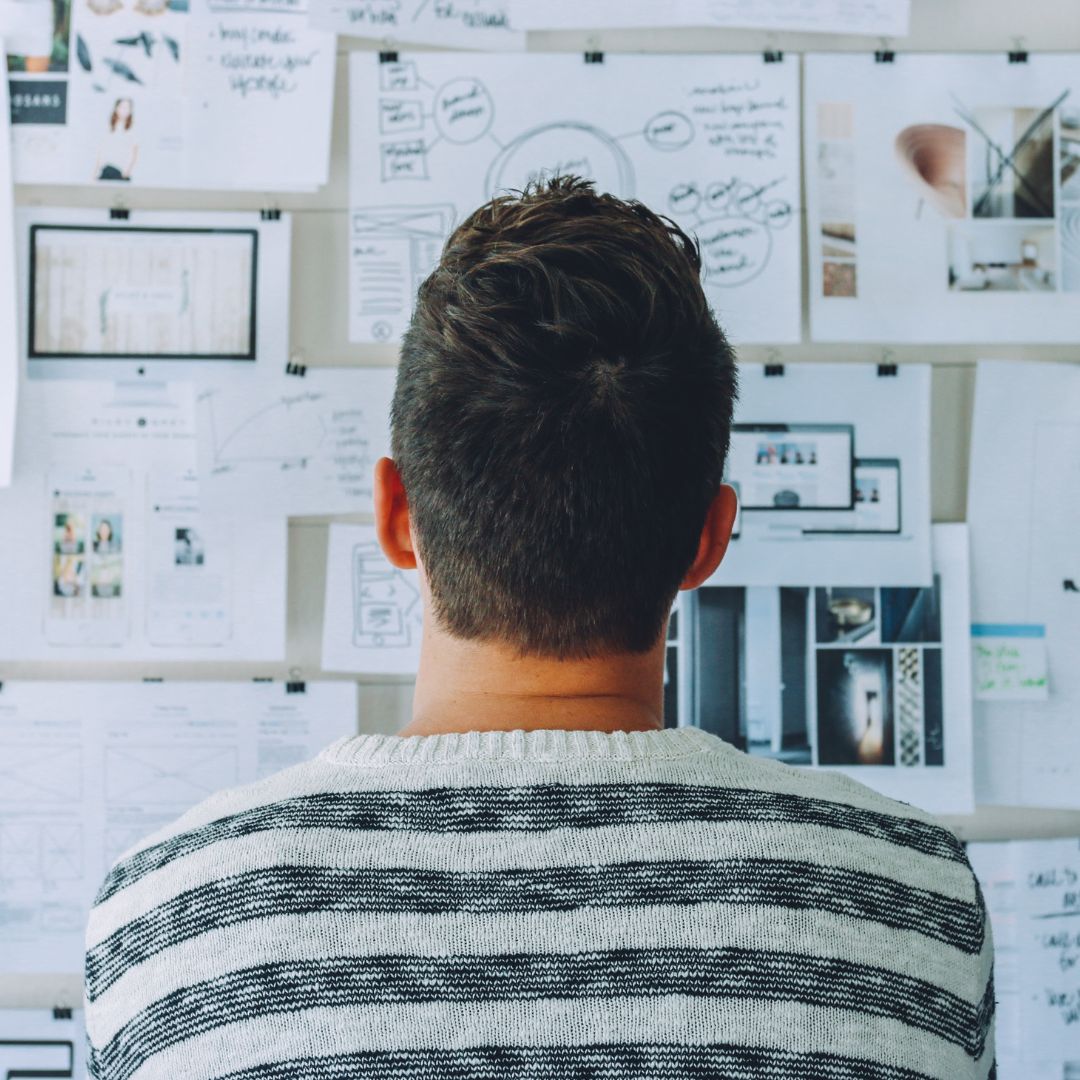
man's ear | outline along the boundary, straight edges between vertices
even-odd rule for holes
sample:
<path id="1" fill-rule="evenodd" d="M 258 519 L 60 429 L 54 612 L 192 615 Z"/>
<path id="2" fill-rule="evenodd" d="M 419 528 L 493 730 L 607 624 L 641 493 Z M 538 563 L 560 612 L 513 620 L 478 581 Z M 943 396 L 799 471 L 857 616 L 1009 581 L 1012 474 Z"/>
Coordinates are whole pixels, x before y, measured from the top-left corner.
<path id="1" fill-rule="evenodd" d="M 735 489 L 723 483 L 708 509 L 700 539 L 697 553 L 680 586 L 680 590 L 690 590 L 698 587 L 710 578 L 722 561 L 727 549 L 738 508 L 738 500 Z"/>
<path id="2" fill-rule="evenodd" d="M 403 569 L 416 569 L 417 563 L 412 537 L 408 504 L 405 490 L 396 466 L 391 459 L 382 456 L 375 465 L 373 493 L 375 522 L 378 539 L 383 552 L 393 566 Z"/>

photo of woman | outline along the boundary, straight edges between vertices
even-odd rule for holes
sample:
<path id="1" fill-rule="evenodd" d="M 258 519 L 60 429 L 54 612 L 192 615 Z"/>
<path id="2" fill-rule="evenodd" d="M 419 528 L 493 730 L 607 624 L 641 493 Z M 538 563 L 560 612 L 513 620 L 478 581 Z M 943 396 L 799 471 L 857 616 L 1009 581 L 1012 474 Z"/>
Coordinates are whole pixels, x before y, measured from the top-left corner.
<path id="1" fill-rule="evenodd" d="M 134 106 L 132 98 L 125 97 L 116 99 L 109 121 L 109 130 L 99 149 L 95 166 L 95 177 L 101 181 L 129 182 L 138 157 L 138 140 L 132 129 L 134 120 Z"/>

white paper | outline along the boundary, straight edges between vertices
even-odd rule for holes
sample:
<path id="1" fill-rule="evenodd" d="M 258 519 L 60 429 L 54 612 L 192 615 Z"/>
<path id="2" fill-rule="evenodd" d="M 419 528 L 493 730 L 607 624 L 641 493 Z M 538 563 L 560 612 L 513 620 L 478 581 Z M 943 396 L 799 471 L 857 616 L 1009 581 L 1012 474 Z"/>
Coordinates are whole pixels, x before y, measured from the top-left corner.
<path id="1" fill-rule="evenodd" d="M 381 553 L 374 526 L 332 524 L 329 531 L 322 653 L 323 670 L 393 675 L 415 675 L 419 664 L 423 612 L 417 572 L 400 570 L 392 566 Z"/>
<path id="2" fill-rule="evenodd" d="M 983 701 L 1045 701 L 1048 697 L 1048 660 L 1045 637 L 1045 627 L 1036 625 L 976 624 L 972 629 L 972 645 L 975 685 L 975 699 Z"/>
<path id="3" fill-rule="evenodd" d="M 285 646 L 287 521 L 209 515 L 200 511 L 196 457 L 194 389 L 189 383 L 151 387 L 63 380 L 24 384 L 15 483 L 0 494 L 0 534 L 5 536 L 4 559 L 0 561 L 0 594 L 5 598 L 0 623 L 0 658 L 14 660 L 282 660 Z"/>
<path id="4" fill-rule="evenodd" d="M 81 0 L 66 6 L 71 16 L 54 25 L 50 9 L 48 33 L 35 22 L 32 45 L 44 55 L 14 57 L 11 74 L 15 177 L 21 183 L 101 185 L 121 193 L 128 187 L 247 187 L 262 191 L 312 189 L 327 179 L 335 52 L 333 35 L 308 27 L 306 5 L 300 0 L 255 5 L 249 0 L 185 0 Z M 34 0 L 5 0 L 20 11 Z"/>
<path id="5" fill-rule="evenodd" d="M 309 28 L 307 0 L 191 0 L 191 130 L 192 174 L 202 186 L 264 190 L 313 189 L 325 183 L 328 177 L 336 43 L 334 34 Z"/>
<path id="6" fill-rule="evenodd" d="M 12 476 L 18 381 L 19 375 L 17 301 L 15 266 L 14 218 L 9 121 L 10 111 L 7 96 L 7 85 L 0 79 L 0 138 L 0 488 L 9 484 Z M 5 56 L 4 41 L 0 36 L 0 61 Z M 3 31 L 2 14 L 0 14 L 0 35 Z"/>
<path id="7" fill-rule="evenodd" d="M 741 510 L 738 531 L 710 585 L 832 585 L 843 582 L 897 586 L 931 584 L 929 459 L 930 375 L 929 365 L 899 365 L 895 375 L 879 375 L 875 364 L 797 364 L 786 364 L 779 375 L 766 375 L 763 365 L 740 364 L 740 388 L 727 475 L 739 491 Z"/>
<path id="8" fill-rule="evenodd" d="M 106 210 L 21 208 L 16 216 L 19 304 L 26 329 L 20 344 L 21 357 L 31 378 L 39 375 L 156 381 L 180 378 L 216 379 L 257 368 L 282 371 L 288 359 L 291 227 L 290 215 L 264 222 L 255 212 L 133 211 L 127 220 L 112 219 Z"/>
<path id="9" fill-rule="evenodd" d="M 398 341 L 407 325 L 416 288 L 434 266 L 449 230 L 494 194 L 524 187 L 532 178 L 575 172 L 596 180 L 599 190 L 639 200 L 671 217 L 701 240 L 706 292 L 733 343 L 800 339 L 800 262 L 797 61 L 766 65 L 760 56 L 657 56 L 605 55 L 602 63 L 586 63 L 581 55 L 414 54 L 395 63 L 381 63 L 376 54 L 352 54 L 350 73 L 350 339 L 357 342 Z"/>
<path id="10" fill-rule="evenodd" d="M 929 588 L 888 588 L 862 584 L 802 587 L 705 588 L 684 596 L 679 616 L 679 642 L 694 643 L 688 660 L 679 662 L 679 723 L 700 725 L 756 756 L 843 772 L 885 794 L 939 813 L 968 813 L 973 810 L 971 685 L 968 636 L 970 604 L 967 528 L 961 524 L 933 527 L 934 585 Z"/>
<path id="11" fill-rule="evenodd" d="M 900 53 L 893 63 L 876 63 L 869 55 L 823 54 L 805 58 L 804 121 L 812 337 L 819 341 L 967 342 L 1074 342 L 1080 340 L 1080 322 L 1075 315 L 1080 296 L 1080 68 L 1074 55 L 1034 54 L 1026 64 L 1010 64 L 1004 54 L 924 55 Z"/>
<path id="12" fill-rule="evenodd" d="M 356 685 L 349 682 L 306 683 L 298 693 L 280 683 L 222 682 L 115 683 L 111 682 L 5 682 L 0 690 L 0 859 L 6 870 L 0 881 L 0 947 L 5 971 L 20 973 L 82 970 L 84 928 L 89 906 L 109 867 L 128 849 L 219 789 L 251 782 L 310 758 L 335 739 L 356 732 Z"/>
<path id="13" fill-rule="evenodd" d="M 50 1009 L 0 1008 L 0 1078 L 32 1077 L 69 1078 L 86 1080 L 85 1054 L 86 1038 L 82 1009 L 54 1010 Z"/>
<path id="14" fill-rule="evenodd" d="M 1080 1070 L 1080 987 L 1076 978 L 1080 965 L 1080 841 L 1070 839 L 968 844 L 968 856 L 981 885 L 991 922 L 995 948 L 996 1041 L 999 1080 L 1031 1080 L 1042 1077 L 1069 1080 Z"/>
<path id="15" fill-rule="evenodd" d="M 968 513 L 973 545 L 973 623 L 1025 623 L 1045 626 L 1049 695 L 1045 702 L 978 702 L 976 707 L 977 797 L 990 804 L 1080 807 L 1080 666 L 1076 661 L 1080 644 L 1080 482 L 1080 369 L 1073 364 L 980 362 L 977 375 L 968 494 Z"/>
<path id="16" fill-rule="evenodd" d="M 374 462 L 389 452 L 389 410 L 394 390 L 395 368 L 307 369 L 303 376 L 268 371 L 251 380 L 231 380 L 199 390 L 199 459 L 203 507 L 210 512 L 272 517 L 370 512 Z"/>
<path id="17" fill-rule="evenodd" d="M 484 50 L 520 50 L 525 48 L 525 35 L 511 16 L 512 0 L 454 0 L 450 3 L 427 0 L 310 0 L 310 18 L 313 26 L 343 34 L 383 40 L 392 46 L 397 43 L 431 44 L 442 47 Z"/>
<path id="18" fill-rule="evenodd" d="M 591 0 L 586 4 L 576 0 L 514 0 L 513 19 L 521 29 L 585 29 L 722 26 L 760 28 L 776 31 L 818 32 L 894 36 L 904 36 L 909 32 L 910 0 Z"/>

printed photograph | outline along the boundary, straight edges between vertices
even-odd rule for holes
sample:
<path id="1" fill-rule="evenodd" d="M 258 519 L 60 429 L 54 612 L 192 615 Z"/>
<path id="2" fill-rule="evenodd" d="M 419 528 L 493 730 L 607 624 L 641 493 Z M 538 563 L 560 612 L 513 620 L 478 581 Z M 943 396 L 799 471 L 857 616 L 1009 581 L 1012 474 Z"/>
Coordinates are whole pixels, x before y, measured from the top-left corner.
<path id="1" fill-rule="evenodd" d="M 855 504 L 876 504 L 881 502 L 881 488 L 879 478 L 875 476 L 862 476 L 856 475 L 855 484 Z"/>
<path id="2" fill-rule="evenodd" d="M 59 512 L 54 515 L 54 553 L 58 555 L 81 555 L 85 553 L 86 520 L 84 515 L 76 512 Z"/>
<path id="3" fill-rule="evenodd" d="M 815 634 L 817 644 L 831 644 L 876 643 L 880 640 L 878 634 L 877 592 L 876 588 L 829 587 L 815 589 Z"/>
<path id="4" fill-rule="evenodd" d="M 91 596 L 99 598 L 119 598 L 122 593 L 122 581 L 123 559 L 121 554 L 110 554 L 93 558 L 90 565 L 90 584 Z"/>
<path id="5" fill-rule="evenodd" d="M 1020 222 L 967 222 L 950 226 L 948 233 L 948 288 L 953 291 L 1019 291 L 1050 292 L 1057 288 L 1055 228 L 1051 225 L 1037 225 Z"/>
<path id="6" fill-rule="evenodd" d="M 968 140 L 968 160 L 972 202 L 972 216 L 976 218 L 1053 218 L 1055 213 L 1055 162 L 1054 147 L 1055 105 L 1044 108 L 977 108 L 964 115 L 971 129 Z"/>
<path id="7" fill-rule="evenodd" d="M 823 765 L 892 765 L 895 761 L 893 737 L 893 653 L 890 649 L 868 648 L 858 650 L 818 649 L 816 656 L 817 691 L 817 736 L 818 762 Z"/>
<path id="8" fill-rule="evenodd" d="M 67 72 L 69 65 L 69 45 L 71 29 L 71 0 L 23 0 L 18 4 L 19 24 L 16 30 L 7 30 L 10 51 L 7 58 L 8 70 L 12 73 L 37 74 Z M 14 18 L 14 12 L 9 7 L 8 11 Z"/>
<path id="9" fill-rule="evenodd" d="M 1063 203 L 1080 203 L 1080 108 L 1074 107 L 1060 111 L 1060 195 Z"/>
<path id="10" fill-rule="evenodd" d="M 55 598 L 70 599 L 81 597 L 85 594 L 85 562 L 83 558 L 77 555 L 69 554 L 56 554 L 53 559 L 53 594 Z"/>
<path id="11" fill-rule="evenodd" d="M 95 554 L 104 555 L 119 553 L 123 551 L 122 536 L 122 514 L 106 515 L 94 514 L 92 518 L 92 547 Z"/>
<path id="12" fill-rule="evenodd" d="M 844 263 L 828 260 L 823 263 L 823 295 L 830 297 L 846 297 L 853 298 L 857 296 L 857 290 L 856 267 L 854 262 Z"/>
<path id="13" fill-rule="evenodd" d="M 887 644 L 928 643 L 941 643 L 941 611 L 940 578 L 936 576 L 933 588 L 881 588 L 881 615 L 882 641 Z"/>
<path id="14" fill-rule="evenodd" d="M 178 566 L 202 566 L 205 562 L 205 543 L 199 532 L 194 527 L 176 527 L 174 534 L 174 564 Z"/>

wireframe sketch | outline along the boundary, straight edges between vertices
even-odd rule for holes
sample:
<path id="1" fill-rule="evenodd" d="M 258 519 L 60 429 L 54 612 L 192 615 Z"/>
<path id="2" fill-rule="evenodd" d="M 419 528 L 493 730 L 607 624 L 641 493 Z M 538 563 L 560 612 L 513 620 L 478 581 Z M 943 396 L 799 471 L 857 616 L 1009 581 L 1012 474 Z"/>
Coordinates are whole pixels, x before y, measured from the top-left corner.
<path id="1" fill-rule="evenodd" d="M 27 804 L 77 801 L 82 796 L 82 753 L 78 744 L 32 743 L 4 743 L 0 757 L 0 802 Z"/>
<path id="2" fill-rule="evenodd" d="M 420 593 L 406 575 L 389 564 L 376 543 L 361 543 L 353 546 L 352 559 L 354 618 L 352 637 L 353 644 L 360 648 L 409 648 L 415 644 L 420 606 Z"/>
<path id="3" fill-rule="evenodd" d="M 765 67 L 757 57 L 719 58 L 605 57 L 602 64 L 585 63 L 580 56 L 455 56 L 448 54 L 377 63 L 373 56 L 352 59 L 352 198 L 354 213 L 350 334 L 354 341 L 397 340 L 403 331 L 419 281 L 435 262 L 441 243 L 453 225 L 486 200 L 562 174 L 591 178 L 600 191 L 642 200 L 697 235 L 701 245 L 706 288 L 737 341 L 797 338 L 797 304 L 779 311 L 776 298 L 797 292 L 799 229 L 788 228 L 799 204 L 797 90 L 793 68 Z"/>
<path id="4" fill-rule="evenodd" d="M 105 796 L 108 803 L 135 802 L 141 804 L 177 803 L 189 806 L 218 790 L 237 784 L 239 778 L 237 749 L 235 745 L 180 745 L 172 744 L 108 746 L 105 751 Z"/>

